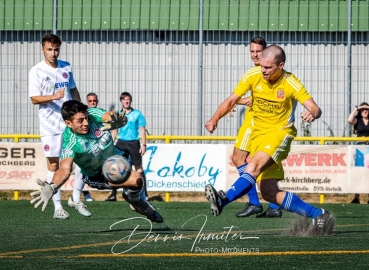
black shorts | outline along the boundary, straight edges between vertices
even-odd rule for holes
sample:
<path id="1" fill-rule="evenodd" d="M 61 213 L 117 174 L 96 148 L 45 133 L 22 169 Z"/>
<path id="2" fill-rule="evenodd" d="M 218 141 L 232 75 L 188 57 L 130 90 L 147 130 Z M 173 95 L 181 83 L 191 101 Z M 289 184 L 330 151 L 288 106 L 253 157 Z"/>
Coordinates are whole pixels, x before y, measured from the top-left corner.
<path id="1" fill-rule="evenodd" d="M 108 182 L 103 175 L 101 171 L 100 173 L 90 176 L 83 175 L 82 179 L 84 183 L 91 187 L 91 188 L 95 188 L 100 190 L 111 189 L 112 189 Z"/>
<path id="2" fill-rule="evenodd" d="M 142 157 L 140 152 L 139 151 L 141 147 L 140 142 L 139 140 L 132 141 L 128 141 L 118 140 L 116 144 L 116 147 L 120 150 L 125 152 L 125 154 L 128 154 L 131 160 L 133 166 L 142 166 Z"/>

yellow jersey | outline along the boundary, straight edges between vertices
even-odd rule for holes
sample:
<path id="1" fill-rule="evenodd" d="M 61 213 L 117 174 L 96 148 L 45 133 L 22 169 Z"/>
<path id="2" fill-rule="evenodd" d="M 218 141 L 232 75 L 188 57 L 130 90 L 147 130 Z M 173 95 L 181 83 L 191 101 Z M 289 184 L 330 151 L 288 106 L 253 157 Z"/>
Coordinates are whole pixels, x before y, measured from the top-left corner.
<path id="1" fill-rule="evenodd" d="M 252 108 L 254 129 L 266 131 L 283 129 L 293 126 L 295 119 L 295 112 L 297 101 L 302 104 L 307 100 L 311 98 L 304 86 L 293 74 L 284 70 L 282 75 L 276 83 L 272 85 L 266 80 L 262 76 L 260 67 L 255 67 L 247 71 L 239 82 L 233 92 L 240 97 L 251 91 L 253 102 Z"/>

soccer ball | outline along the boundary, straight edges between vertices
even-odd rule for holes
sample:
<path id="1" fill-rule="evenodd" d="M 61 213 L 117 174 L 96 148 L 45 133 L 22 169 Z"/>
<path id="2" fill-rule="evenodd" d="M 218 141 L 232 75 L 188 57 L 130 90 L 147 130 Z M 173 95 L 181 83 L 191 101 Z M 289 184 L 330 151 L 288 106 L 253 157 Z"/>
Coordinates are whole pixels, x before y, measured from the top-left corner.
<path id="1" fill-rule="evenodd" d="M 120 184 L 125 182 L 128 178 L 130 174 L 131 170 L 131 163 L 125 157 L 117 155 L 115 155 L 110 157 L 105 161 L 103 165 L 102 170 L 103 175 L 108 182 L 115 184 Z"/>

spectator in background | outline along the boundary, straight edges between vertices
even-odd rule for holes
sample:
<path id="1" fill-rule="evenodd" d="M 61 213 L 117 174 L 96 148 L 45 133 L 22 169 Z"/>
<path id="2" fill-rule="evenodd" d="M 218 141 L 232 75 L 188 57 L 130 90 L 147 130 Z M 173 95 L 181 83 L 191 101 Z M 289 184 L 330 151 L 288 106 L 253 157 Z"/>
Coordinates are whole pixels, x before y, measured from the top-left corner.
<path id="1" fill-rule="evenodd" d="M 87 94 L 86 98 L 87 104 L 89 108 L 96 108 L 98 104 L 98 98 L 97 94 L 96 94 L 92 92 L 88 94 Z"/>
<path id="2" fill-rule="evenodd" d="M 41 43 L 42 45 L 42 52 L 44 56 L 44 60 L 32 67 L 29 73 L 29 96 L 33 105 L 39 105 L 40 133 L 44 151 L 47 161 L 47 182 L 50 183 L 55 173 L 59 167 L 59 158 L 61 153 L 62 139 L 62 134 L 66 126 L 61 114 L 60 110 L 64 102 L 74 99 L 80 101 L 80 95 L 75 83 L 70 63 L 58 59 L 62 42 L 59 36 L 52 34 L 47 34 L 43 36 Z M 61 192 L 59 188 L 52 198 L 55 209 L 53 217 L 56 219 L 66 219 L 70 216 L 63 208 L 61 202 Z M 84 185 L 82 181 L 75 181 L 74 188 L 74 192 L 78 193 L 78 190 Z M 87 213 L 84 209 L 85 205 L 82 203 L 76 208 L 83 216 Z"/>
<path id="3" fill-rule="evenodd" d="M 146 152 L 146 120 L 142 113 L 138 110 L 131 107 L 132 101 L 132 95 L 127 92 L 123 92 L 120 96 L 120 100 L 122 105 L 122 109 L 126 110 L 127 124 L 123 127 L 122 127 L 117 130 L 112 130 L 112 134 L 113 140 L 117 137 L 116 146 L 119 150 L 123 151 L 130 157 L 131 161 L 134 166 L 136 171 L 141 174 L 144 182 L 145 194 L 148 198 L 146 179 L 143 169 L 142 164 L 142 157 Z M 106 200 L 107 201 L 116 201 L 116 191 L 114 188 L 112 192 Z M 142 144 L 139 142 L 141 137 Z"/>
<path id="4" fill-rule="evenodd" d="M 350 114 L 347 119 L 348 123 L 349 123 L 354 126 L 353 127 L 353 133 L 357 135 L 357 137 L 369 137 L 369 107 L 368 103 L 364 102 L 357 106 L 355 107 Z M 351 203 L 360 203 L 360 196 L 359 194 L 355 194 L 355 196 Z M 359 142 L 356 144 L 369 144 L 368 142 Z M 369 205 L 369 200 L 368 203 Z"/>

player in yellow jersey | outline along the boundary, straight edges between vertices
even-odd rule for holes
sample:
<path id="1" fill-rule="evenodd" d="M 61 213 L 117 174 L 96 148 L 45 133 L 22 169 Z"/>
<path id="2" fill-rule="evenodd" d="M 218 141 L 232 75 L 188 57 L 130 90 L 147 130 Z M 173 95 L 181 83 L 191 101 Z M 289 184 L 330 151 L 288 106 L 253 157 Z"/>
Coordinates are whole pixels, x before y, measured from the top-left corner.
<path id="1" fill-rule="evenodd" d="M 309 123 L 321 117 L 321 111 L 319 107 L 308 93 L 303 84 L 292 74 L 284 70 L 286 56 L 282 48 L 276 45 L 271 45 L 264 50 L 260 58 L 261 69 L 253 68 L 246 73 L 238 84 L 233 93 L 220 105 L 215 113 L 205 125 L 206 129 L 212 133 L 216 128 L 219 120 L 228 113 L 244 94 L 251 90 L 253 102 L 252 108 L 254 113 L 252 131 L 249 144 L 250 158 L 245 170 L 226 193 L 222 191 L 217 192 L 211 185 L 206 185 L 205 194 L 210 203 L 212 215 L 218 216 L 226 205 L 248 193 L 256 182 L 264 199 L 277 204 L 283 209 L 313 219 L 313 229 L 316 234 L 327 235 L 333 231 L 334 221 L 332 214 L 327 211 L 315 207 L 302 201 L 297 195 L 287 191 L 280 190 L 277 182 L 285 177 L 281 162 L 288 155 L 291 143 L 296 134 L 296 129 L 294 125 L 294 115 L 297 103 L 301 103 L 306 109 L 301 115 L 303 121 Z"/>
<path id="2" fill-rule="evenodd" d="M 246 161 L 249 154 L 249 150 L 245 148 L 250 138 L 253 115 L 252 107 L 252 97 L 247 98 L 242 98 L 236 103 L 248 106 L 246 110 L 244 120 L 238 132 L 237 139 L 235 143 L 232 157 L 232 161 L 236 167 L 241 176 L 247 165 Z M 270 203 L 266 211 L 263 212 L 263 207 L 259 200 L 255 184 L 252 189 L 248 192 L 249 202 L 245 205 L 245 209 L 235 214 L 238 217 L 246 217 L 260 213 L 262 213 L 255 217 L 266 217 L 270 218 L 282 216 L 282 211 L 278 205 Z M 253 62 L 256 67 L 260 68 L 260 58 L 263 51 L 267 45 L 265 40 L 260 37 L 254 37 L 250 43 L 250 55 Z"/>

